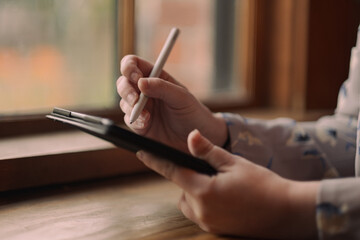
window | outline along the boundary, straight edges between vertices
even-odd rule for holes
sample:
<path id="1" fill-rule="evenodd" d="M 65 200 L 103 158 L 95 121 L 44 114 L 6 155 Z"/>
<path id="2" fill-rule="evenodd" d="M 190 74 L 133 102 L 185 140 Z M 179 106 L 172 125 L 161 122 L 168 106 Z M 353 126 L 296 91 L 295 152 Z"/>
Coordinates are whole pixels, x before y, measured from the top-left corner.
<path id="1" fill-rule="evenodd" d="M 206 102 L 210 100 L 227 105 L 226 99 L 231 101 L 246 97 L 247 64 L 251 65 L 251 61 L 246 61 L 246 32 L 248 0 L 233 0 L 224 2 L 219 0 L 206 1 L 156 0 L 152 1 L 136 0 L 81 0 L 77 1 L 65 0 L 50 1 L 46 0 L 8 0 L 0 2 L 0 85 L 0 113 L 2 117 L 0 126 L 1 134 L 7 136 L 38 132 L 46 132 L 56 129 L 42 116 L 55 106 L 84 111 L 95 110 L 94 114 L 99 114 L 120 120 L 122 115 L 117 106 L 118 100 L 114 84 L 118 74 L 118 63 L 121 56 L 133 52 L 153 62 L 157 56 L 170 28 L 175 25 L 180 28 L 182 33 L 165 67 L 172 74 L 182 82 L 198 97 Z M 39 114 L 34 121 L 29 115 Z M 26 121 L 13 121 L 18 116 Z M 218 95 L 222 96 L 222 102 L 217 101 Z M 110 111 L 95 112 L 106 109 Z"/>
<path id="2" fill-rule="evenodd" d="M 261 111 L 252 115 L 258 117 L 289 116 L 301 120 L 312 120 L 319 116 L 319 111 L 309 115 L 307 111 L 325 99 L 327 103 L 319 106 L 329 109 L 329 97 L 322 97 L 329 92 L 336 98 L 337 88 L 323 90 L 325 80 L 327 85 L 339 85 L 346 77 L 348 69 L 349 49 L 353 46 L 360 17 L 360 6 L 358 0 L 344 1 L 331 0 L 309 1 L 283 0 L 279 1 L 253 0 L 102 0 L 1 0 L 0 6 L 0 126 L 0 190 L 117 175 L 120 171 L 133 172 L 142 168 L 130 153 L 111 148 L 96 148 L 90 144 L 86 134 L 45 134 L 35 138 L 33 133 L 48 132 L 62 125 L 55 125 L 41 114 L 33 116 L 33 112 L 46 111 L 54 105 L 81 108 L 109 108 L 108 112 L 101 112 L 101 116 L 122 119 L 117 103 L 115 89 L 119 59 L 125 54 L 134 53 L 154 62 L 171 27 L 178 26 L 182 32 L 165 68 L 215 111 L 238 111 L 240 107 L 268 108 L 269 115 Z M 22 88 L 25 83 L 29 89 L 52 91 L 49 98 L 57 96 L 57 100 L 47 100 L 40 91 L 35 105 L 27 108 L 28 101 L 18 103 L 17 108 L 10 108 L 19 99 L 31 94 Z M 61 77 L 48 78 L 63 69 L 80 71 L 73 75 L 86 82 L 75 83 L 77 78 Z M 35 66 L 40 63 L 48 68 L 39 68 L 40 78 L 30 85 L 30 63 Z M 71 145 L 74 141 L 83 143 L 80 151 L 64 152 L 61 145 Z M 71 99 L 57 93 L 63 91 L 69 91 L 73 88 L 82 95 Z M 74 35 L 59 34 L 65 25 L 78 30 Z M 28 150 L 36 153 L 37 148 L 48 153 L 35 156 L 21 155 Z M 35 30 L 46 33 L 35 38 L 30 33 Z M 58 148 L 49 153 L 46 148 L 57 144 Z M 212 98 L 223 104 L 219 107 L 210 102 Z M 24 28 L 24 17 L 33 16 L 27 23 Z M 323 4 L 328 4 L 329 11 L 322 11 Z M 97 50 L 101 60 L 92 57 Z M 62 91 L 49 90 L 54 86 Z M 89 88 L 98 83 L 96 90 Z M 90 15 L 93 22 L 88 25 Z M 26 76 L 23 80 L 15 76 Z M 31 136 L 12 137 L 26 134 Z M 246 109 L 246 115 L 253 114 Z M 13 151 L 17 157 L 11 158 Z M 63 83 L 59 83 L 61 78 L 65 79 Z M 18 113 L 23 116 L 12 117 Z M 323 36 L 329 36 L 325 42 Z M 56 84 L 68 84 L 60 87 Z M 95 75 L 101 74 L 97 80 Z M 67 148 L 74 149 L 74 145 Z"/>
<path id="3" fill-rule="evenodd" d="M 55 125 L 44 117 L 44 113 L 48 112 L 54 105 L 79 109 L 110 108 L 109 114 L 112 119 L 116 115 L 121 116 L 118 108 L 114 83 L 117 76 L 118 62 L 122 55 L 134 52 L 135 46 L 140 46 L 133 39 L 141 39 L 140 31 L 134 32 L 135 24 L 141 16 L 140 4 L 148 5 L 150 1 L 118 0 L 53 0 L 9 0 L 0 2 L 0 66 L 1 70 L 0 79 L 1 102 L 5 104 L 5 97 L 11 104 L 0 106 L 0 150 L 4 150 L 0 157 L 0 170 L 6 169 L 1 176 L 0 191 L 46 184 L 88 179 L 144 170 L 144 166 L 134 159 L 134 156 L 125 151 L 98 144 L 87 135 L 70 132 L 34 135 L 33 133 L 48 132 L 64 125 Z M 215 41 L 221 41 L 212 36 L 218 29 L 210 26 L 220 20 L 214 17 L 217 2 L 199 1 L 200 7 L 207 7 L 208 20 L 207 33 L 207 49 L 201 53 L 209 57 L 210 62 L 198 63 L 208 65 L 202 81 L 207 80 L 207 89 L 203 94 L 200 90 L 197 95 L 209 96 L 216 87 L 212 75 L 220 69 L 211 69 L 215 62 Z M 179 65 L 174 65 L 172 69 L 180 68 L 183 72 L 192 64 L 184 57 Z M 177 22 L 182 31 L 181 38 L 189 44 L 192 37 L 187 34 L 186 27 Z M 159 37 L 158 44 L 162 44 L 168 32 L 167 29 L 162 32 L 166 35 L 161 35 L 155 30 L 148 35 Z M 227 61 L 236 62 L 234 55 L 227 50 L 224 55 Z M 224 86 L 223 90 L 233 90 L 236 80 Z M 193 27 L 188 33 L 200 31 L 202 25 Z M 152 58 L 157 57 L 159 48 L 154 50 Z M 237 1 L 231 1 L 227 7 L 235 6 Z M 237 21 L 234 16 L 223 21 Z M 234 43 L 230 41 L 230 49 L 235 50 Z M 143 56 L 139 47 L 138 54 Z M 37 71 L 32 73 L 34 65 Z M 149 57 L 144 53 L 144 58 Z M 232 75 L 232 80 L 237 77 Z M 175 4 L 174 0 L 170 5 Z"/>
<path id="4" fill-rule="evenodd" d="M 151 62 L 155 62 L 168 33 L 172 27 L 179 27 L 181 32 L 176 44 L 164 68 L 200 99 L 204 101 L 219 96 L 244 97 L 246 92 L 244 81 L 244 69 L 241 65 L 241 59 L 244 55 L 241 48 L 244 40 L 243 34 L 245 30 L 242 26 L 246 16 L 240 13 L 246 6 L 247 1 L 241 0 L 231 0 L 227 1 L 217 0 L 155 0 L 151 1 L 143 0 L 137 0 L 135 6 L 135 26 L 136 32 L 135 37 L 136 41 L 135 48 L 136 53 Z"/>
<path id="5" fill-rule="evenodd" d="M 14 0 L 1 0 L 0 5 L 0 115 L 8 115 L 47 112 L 55 106 L 74 108 L 96 109 L 113 107 L 116 99 L 114 84 L 118 74 L 117 37 L 117 1 L 113 0 Z"/>

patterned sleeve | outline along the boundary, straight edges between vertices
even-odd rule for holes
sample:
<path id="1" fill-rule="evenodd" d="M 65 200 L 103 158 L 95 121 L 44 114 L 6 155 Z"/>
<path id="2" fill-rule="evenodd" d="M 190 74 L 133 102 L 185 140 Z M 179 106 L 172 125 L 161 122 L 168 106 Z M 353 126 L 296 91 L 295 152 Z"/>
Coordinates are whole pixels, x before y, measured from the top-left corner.
<path id="1" fill-rule="evenodd" d="M 347 240 L 360 239 L 360 178 L 345 178 L 341 179 L 324 180 L 321 185 L 317 199 L 316 219 L 319 235 L 319 239 L 325 240 Z"/>
<path id="2" fill-rule="evenodd" d="M 360 104 L 360 29 L 359 27 L 357 47 L 352 48 L 349 77 L 344 83 L 339 91 L 338 104 L 334 115 L 324 117 L 314 122 L 297 122 L 293 120 L 282 118 L 271 120 L 248 119 L 238 115 L 228 113 L 223 115 L 227 122 L 230 139 L 227 149 L 234 154 L 242 156 L 255 163 L 266 167 L 284 177 L 296 180 L 306 180 L 323 179 L 332 177 L 337 179 L 322 180 L 317 198 L 316 220 L 320 240 L 345 240 L 360 239 L 360 178 L 353 177 L 360 174 L 360 116 L 359 112 Z"/>
<path id="3" fill-rule="evenodd" d="M 225 113 L 224 118 L 226 119 L 229 131 L 230 141 L 228 148 L 232 153 L 243 157 L 255 163 L 268 168 L 286 178 L 297 180 L 316 180 L 333 177 L 354 175 L 354 164 L 357 117 L 351 116 L 339 116 L 337 115 L 324 117 L 314 122 L 297 122 L 291 119 L 285 118 L 280 118 L 272 120 L 266 120 L 246 118 L 235 114 Z"/>
<path id="4" fill-rule="evenodd" d="M 357 134 L 355 160 L 355 167 L 356 177 L 344 179 L 328 180 L 322 182 L 320 188 L 317 198 L 317 209 L 316 213 L 319 238 L 323 240 L 345 240 L 360 239 L 360 163 L 360 101 L 360 27 L 359 25 L 357 45 L 352 51 L 350 65 L 349 78 L 340 90 L 336 114 L 341 115 L 350 115 L 356 112 L 359 113 L 358 117 Z"/>
<path id="5" fill-rule="evenodd" d="M 351 54 L 349 78 L 342 86 L 339 92 L 338 103 L 335 113 L 331 116 L 326 116 L 314 122 L 297 122 L 291 119 L 281 118 L 270 120 L 266 120 L 246 118 L 239 115 L 227 113 L 223 114 L 228 126 L 228 130 L 230 139 L 228 149 L 233 153 L 241 156 L 255 163 L 266 167 L 284 177 L 296 180 L 311 180 L 328 178 L 333 177 L 341 177 L 354 176 L 355 172 L 354 162 L 356 150 L 357 127 L 360 99 L 360 31 L 358 32 L 358 47 L 354 47 Z"/>

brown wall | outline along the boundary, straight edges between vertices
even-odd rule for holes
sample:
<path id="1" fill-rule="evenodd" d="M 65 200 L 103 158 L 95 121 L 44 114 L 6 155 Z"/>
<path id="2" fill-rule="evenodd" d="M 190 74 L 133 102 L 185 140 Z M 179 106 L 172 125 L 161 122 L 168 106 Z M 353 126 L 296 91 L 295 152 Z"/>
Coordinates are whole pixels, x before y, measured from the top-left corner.
<path id="1" fill-rule="evenodd" d="M 286 110 L 295 110 L 304 111 L 318 109 L 335 109 L 338 91 L 342 82 L 347 79 L 349 67 L 350 52 L 355 43 L 357 32 L 357 28 L 360 23 L 360 0 L 274 0 L 270 1 L 264 0 L 258 0 L 256 7 L 256 21 L 255 28 L 257 29 L 255 66 L 256 66 L 255 76 L 257 89 L 257 105 Z"/>
<path id="2" fill-rule="evenodd" d="M 318 0 L 314 1 L 310 1 L 309 33 L 308 38 L 309 45 L 308 52 L 308 77 L 306 105 L 307 109 L 332 108 L 336 106 L 338 90 L 343 81 L 347 79 L 348 75 L 351 49 L 355 44 L 357 32 L 357 28 L 360 23 L 360 1 L 356 0 Z"/>

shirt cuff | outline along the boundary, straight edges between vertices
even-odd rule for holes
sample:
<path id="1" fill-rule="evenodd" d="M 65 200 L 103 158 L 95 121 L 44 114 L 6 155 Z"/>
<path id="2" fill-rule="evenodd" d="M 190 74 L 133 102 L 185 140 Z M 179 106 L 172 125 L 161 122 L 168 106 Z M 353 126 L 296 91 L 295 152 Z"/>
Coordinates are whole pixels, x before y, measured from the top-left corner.
<path id="1" fill-rule="evenodd" d="M 346 178 L 342 179 L 326 180 L 322 181 L 317 198 L 316 219 L 318 231 L 319 239 L 324 240 L 345 240 L 360 239 L 360 178 Z"/>

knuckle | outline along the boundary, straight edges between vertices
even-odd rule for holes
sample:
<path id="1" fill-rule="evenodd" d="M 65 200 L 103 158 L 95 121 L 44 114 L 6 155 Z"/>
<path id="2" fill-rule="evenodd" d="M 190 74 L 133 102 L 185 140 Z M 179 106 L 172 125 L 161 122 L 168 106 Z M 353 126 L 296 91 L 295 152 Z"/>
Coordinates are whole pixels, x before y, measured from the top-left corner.
<path id="1" fill-rule="evenodd" d="M 116 83 L 116 86 L 118 86 L 122 80 L 123 76 L 121 76 L 117 79 Z"/>
<path id="2" fill-rule="evenodd" d="M 134 98 L 136 95 L 136 91 L 128 81 L 126 77 L 122 77 L 121 79 L 119 78 L 117 85 L 117 91 L 118 93 L 121 98 L 126 100 L 129 102 L 133 101 L 136 99 L 130 99 L 128 98 L 132 97 Z M 131 95 L 133 96 L 130 96 Z"/>
<path id="3" fill-rule="evenodd" d="M 131 61 L 135 58 L 135 55 L 131 54 L 127 54 L 129 55 L 126 55 L 122 58 L 120 63 L 122 67 L 124 65 L 125 65 L 126 62 Z"/>
<path id="4" fill-rule="evenodd" d="M 127 80 L 128 79 L 124 76 L 120 76 L 117 81 L 116 83 L 117 89 L 118 92 L 120 93 L 124 86 L 124 84 Z"/>
<path id="5" fill-rule="evenodd" d="M 122 99 L 121 98 L 119 105 L 121 110 L 125 113 L 126 113 L 126 102 Z"/>
<path id="6" fill-rule="evenodd" d="M 134 55 L 127 55 L 123 57 L 120 63 L 120 70 L 123 75 L 126 75 L 130 73 L 131 71 L 131 66 L 135 64 L 136 66 L 136 56 Z"/>

